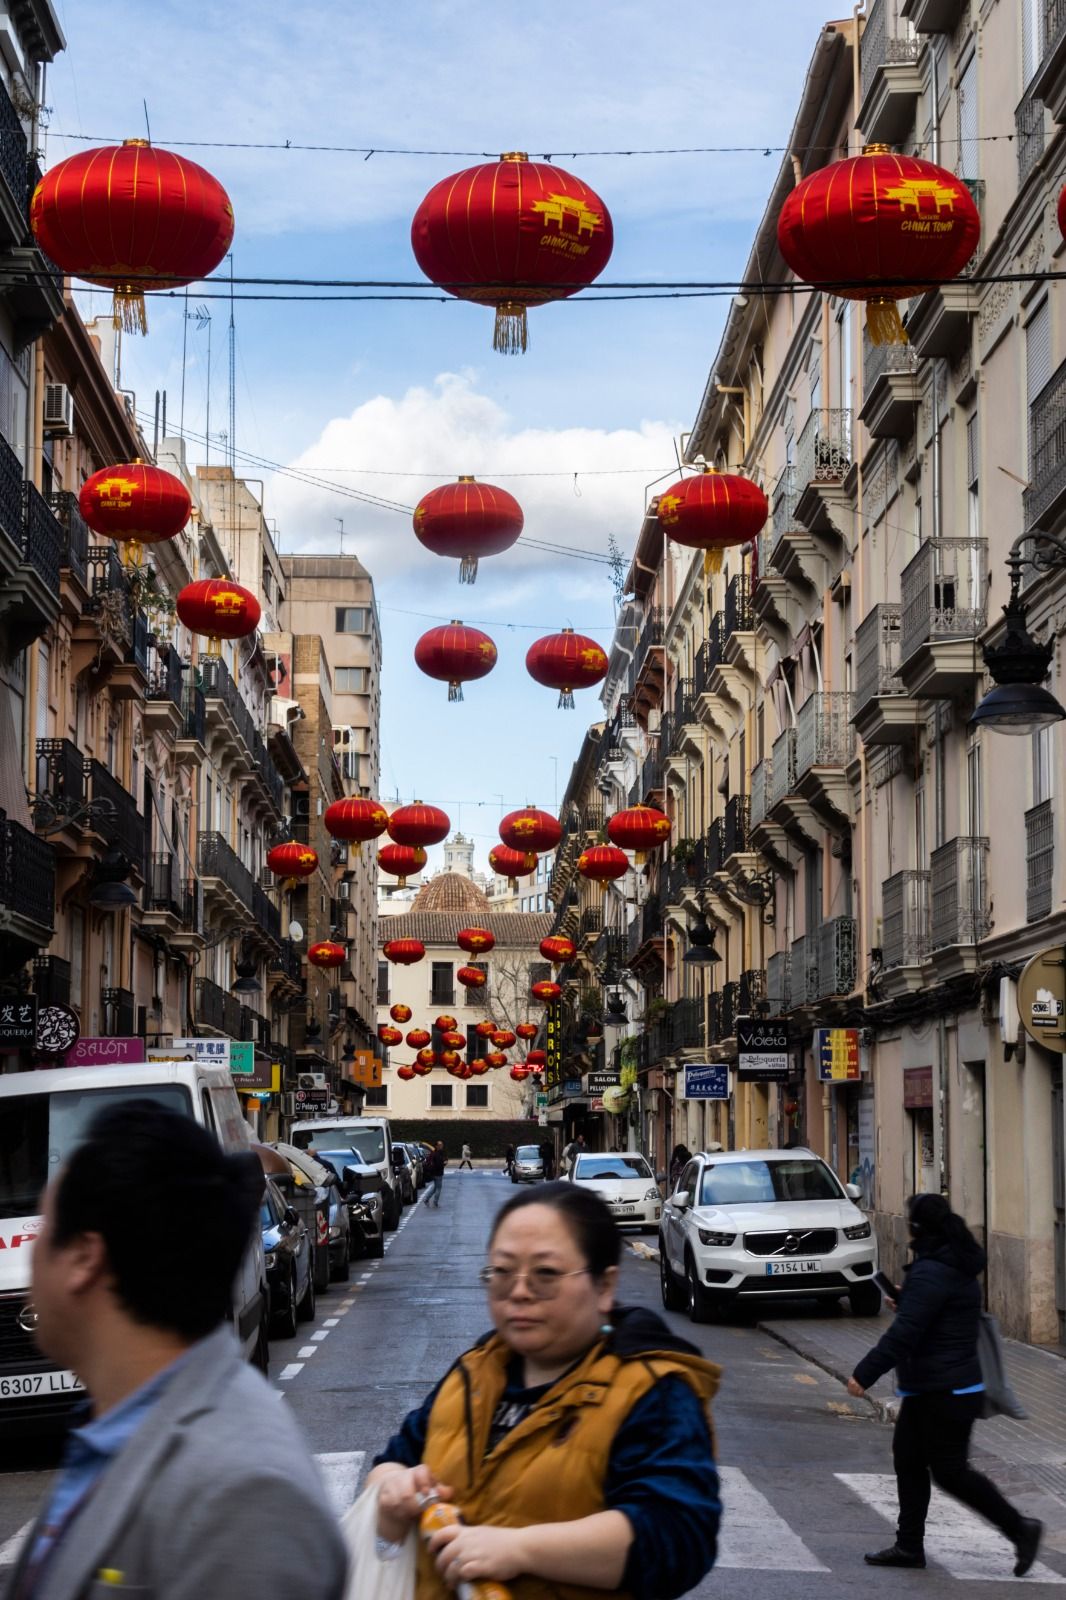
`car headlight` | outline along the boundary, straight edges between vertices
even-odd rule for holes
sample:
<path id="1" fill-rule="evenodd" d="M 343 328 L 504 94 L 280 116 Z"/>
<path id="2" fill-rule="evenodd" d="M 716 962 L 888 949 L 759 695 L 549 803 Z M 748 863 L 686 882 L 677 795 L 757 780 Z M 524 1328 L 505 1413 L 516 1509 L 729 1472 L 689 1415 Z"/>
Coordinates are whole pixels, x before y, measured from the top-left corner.
<path id="1" fill-rule="evenodd" d="M 857 1240 L 867 1238 L 871 1236 L 871 1224 L 867 1219 L 862 1222 L 849 1227 L 845 1227 L 843 1231 L 845 1238 L 849 1240 Z"/>
<path id="2" fill-rule="evenodd" d="M 362 1203 L 368 1207 L 372 1212 L 382 1208 L 383 1202 L 380 1193 L 374 1192 L 364 1197 Z"/>
<path id="3" fill-rule="evenodd" d="M 341 1234 L 341 1228 L 337 1225 L 332 1225 L 329 1229 L 329 1235 L 330 1239 L 338 1239 Z"/>
<path id="4" fill-rule="evenodd" d="M 644 1202 L 651 1202 L 660 1200 L 660 1194 L 657 1187 L 653 1187 L 648 1189 L 644 1197 Z"/>
<path id="5" fill-rule="evenodd" d="M 275 1252 L 266 1252 L 264 1258 L 264 1262 L 266 1270 L 272 1270 L 276 1265 L 277 1258 Z"/>
<path id="6" fill-rule="evenodd" d="M 706 1230 L 698 1227 L 697 1231 L 700 1242 L 705 1245 L 724 1247 L 730 1246 L 735 1242 L 736 1234 L 717 1231 Z"/>

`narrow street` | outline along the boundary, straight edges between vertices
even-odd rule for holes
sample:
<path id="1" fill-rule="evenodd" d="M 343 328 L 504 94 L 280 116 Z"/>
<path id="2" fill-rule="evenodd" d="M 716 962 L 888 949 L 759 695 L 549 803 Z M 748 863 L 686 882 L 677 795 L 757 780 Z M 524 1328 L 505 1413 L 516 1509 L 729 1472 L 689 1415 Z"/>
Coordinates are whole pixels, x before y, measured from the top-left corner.
<path id="1" fill-rule="evenodd" d="M 862 1553 L 888 1542 L 895 1512 L 889 1429 L 864 1402 L 851 1401 L 832 1377 L 751 1323 L 693 1328 L 684 1316 L 669 1315 L 670 1323 L 726 1369 L 716 1411 L 725 1518 L 716 1573 L 694 1593 L 756 1600 L 779 1592 L 784 1578 L 792 1596 L 849 1597 L 859 1583 L 874 1592 L 950 1593 L 959 1579 L 1003 1585 L 981 1591 L 991 1597 L 1012 1587 L 1010 1552 L 995 1533 L 950 1503 L 934 1508 L 927 1548 L 931 1563 L 925 1574 L 893 1574 L 865 1568 Z M 449 1174 L 440 1211 L 409 1207 L 383 1262 L 354 1263 L 349 1285 L 335 1285 L 320 1302 L 316 1320 L 293 1339 L 272 1344 L 272 1383 L 291 1407 L 315 1451 L 337 1510 L 351 1501 L 372 1456 L 447 1366 L 488 1324 L 476 1278 L 492 1213 L 511 1191 L 500 1174 L 476 1172 Z M 1044 1558 L 1025 1583 L 1066 1585 L 1066 1507 L 1020 1471 L 984 1457 L 979 1429 L 975 1453 L 1008 1491 L 1049 1522 Z M 0 1491 L 0 1565 L 11 1563 L 20 1533 L 47 1483 L 47 1453 L 38 1450 L 28 1471 L 26 1451 L 6 1458 Z M 657 1267 L 626 1252 L 621 1298 L 660 1309 Z"/>

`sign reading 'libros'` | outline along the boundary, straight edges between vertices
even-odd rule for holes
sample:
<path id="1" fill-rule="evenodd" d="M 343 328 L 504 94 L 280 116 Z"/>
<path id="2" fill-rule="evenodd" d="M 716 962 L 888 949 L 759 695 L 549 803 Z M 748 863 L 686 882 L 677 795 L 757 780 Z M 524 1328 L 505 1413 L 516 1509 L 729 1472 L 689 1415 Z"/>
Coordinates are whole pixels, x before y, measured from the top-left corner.
<path id="1" fill-rule="evenodd" d="M 738 1052 L 738 1080 L 750 1082 L 786 1082 L 791 1074 L 790 1044 L 787 1019 L 778 1018 L 737 1017 L 736 1032 Z"/>

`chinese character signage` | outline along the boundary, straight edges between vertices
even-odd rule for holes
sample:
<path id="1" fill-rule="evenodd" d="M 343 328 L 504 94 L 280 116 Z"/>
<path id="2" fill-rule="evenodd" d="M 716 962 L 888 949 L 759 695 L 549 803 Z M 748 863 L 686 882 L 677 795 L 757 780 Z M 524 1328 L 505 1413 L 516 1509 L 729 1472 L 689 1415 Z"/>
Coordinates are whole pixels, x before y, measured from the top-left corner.
<path id="1" fill-rule="evenodd" d="M 861 1075 L 859 1030 L 850 1028 L 814 1029 L 814 1056 L 820 1082 L 859 1082 Z"/>
<path id="2" fill-rule="evenodd" d="M 229 1041 L 229 1069 L 232 1075 L 252 1078 L 255 1074 L 254 1045 L 252 1041 Z M 255 1086 L 266 1088 L 268 1084 L 264 1083 Z"/>
<path id="3" fill-rule="evenodd" d="M 230 1061 L 230 1043 L 229 1039 L 203 1038 L 186 1038 L 174 1037 L 170 1046 L 152 1047 L 147 1050 L 147 1059 L 151 1061 L 196 1062 L 207 1065 L 218 1065 L 228 1069 Z"/>
<path id="4" fill-rule="evenodd" d="M 727 1100 L 729 1096 L 729 1070 L 727 1064 L 685 1064 L 685 1098 L 692 1100 Z"/>
<path id="5" fill-rule="evenodd" d="M 18 996 L 0 1001 L 0 1052 L 16 1051 L 24 1047 L 33 1047 L 36 1041 L 37 1021 L 37 1000 L 35 996 Z"/>
<path id="6" fill-rule="evenodd" d="M 771 1018 L 738 1017 L 736 1021 L 738 1056 L 738 1082 L 786 1082 L 791 1074 L 788 1025 L 785 1018 Z"/>

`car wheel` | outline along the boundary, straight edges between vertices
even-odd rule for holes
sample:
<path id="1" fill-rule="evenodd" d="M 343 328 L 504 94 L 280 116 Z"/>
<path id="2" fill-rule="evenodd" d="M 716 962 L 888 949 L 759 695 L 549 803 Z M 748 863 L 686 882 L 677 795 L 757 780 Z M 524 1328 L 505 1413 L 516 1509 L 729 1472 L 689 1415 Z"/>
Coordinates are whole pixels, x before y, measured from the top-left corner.
<path id="1" fill-rule="evenodd" d="M 297 1302 L 295 1272 L 294 1267 L 290 1274 L 286 1301 L 282 1309 L 275 1313 L 274 1322 L 274 1333 L 277 1338 L 291 1338 L 295 1336 L 297 1328 Z"/>
<path id="2" fill-rule="evenodd" d="M 881 1310 L 881 1294 L 875 1283 L 871 1282 L 857 1285 L 849 1290 L 848 1299 L 852 1315 L 863 1317 L 879 1315 Z"/>
<path id="3" fill-rule="evenodd" d="M 662 1302 L 665 1309 L 672 1311 L 679 1311 L 685 1309 L 686 1301 L 677 1283 L 675 1276 L 667 1258 L 665 1245 L 660 1237 L 660 1281 Z"/>
<path id="4" fill-rule="evenodd" d="M 398 1226 L 403 1205 L 395 1191 L 391 1191 L 384 1209 L 383 1218 L 383 1226 L 386 1231 L 393 1232 Z"/>
<path id="5" fill-rule="evenodd" d="M 381 1234 L 367 1241 L 366 1256 L 371 1259 L 380 1259 L 384 1257 L 385 1252 L 383 1235 Z"/>
<path id="6" fill-rule="evenodd" d="M 331 1275 L 329 1248 L 328 1243 L 315 1246 L 314 1257 L 314 1277 L 316 1294 L 327 1293 Z"/>
<path id="7" fill-rule="evenodd" d="M 347 1282 L 350 1277 L 350 1256 L 348 1248 L 346 1246 L 341 1263 L 331 1270 L 331 1278 L 336 1281 Z"/>
<path id="8" fill-rule="evenodd" d="M 304 1295 L 297 1308 L 297 1321 L 302 1322 L 309 1322 L 314 1319 L 316 1307 L 316 1289 L 314 1272 L 309 1270 L 307 1285 Z"/>
<path id="9" fill-rule="evenodd" d="M 697 1325 L 710 1321 L 711 1310 L 706 1293 L 699 1281 L 696 1266 L 690 1254 L 686 1260 L 687 1309 L 690 1320 Z"/>
<path id="10" fill-rule="evenodd" d="M 259 1321 L 256 1343 L 251 1358 L 251 1364 L 256 1368 L 266 1377 L 269 1372 L 269 1362 L 270 1358 L 268 1330 L 268 1315 L 265 1310 Z"/>

